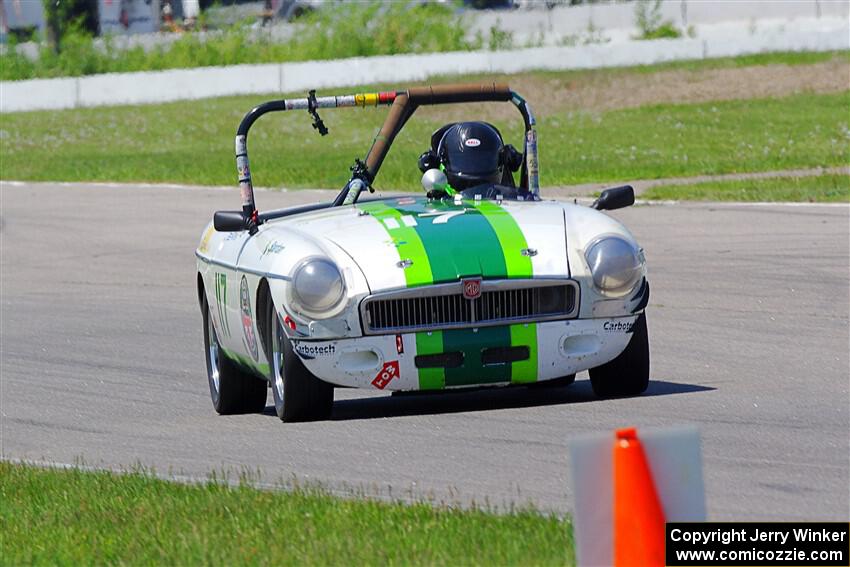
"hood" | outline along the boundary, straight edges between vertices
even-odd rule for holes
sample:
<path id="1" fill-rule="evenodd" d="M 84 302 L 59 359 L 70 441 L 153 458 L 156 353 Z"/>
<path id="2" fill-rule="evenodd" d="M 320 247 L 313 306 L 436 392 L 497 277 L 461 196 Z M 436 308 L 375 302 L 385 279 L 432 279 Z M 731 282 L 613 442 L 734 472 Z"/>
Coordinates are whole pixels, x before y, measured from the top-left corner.
<path id="1" fill-rule="evenodd" d="M 564 277 L 569 276 L 563 206 L 553 202 L 482 201 L 436 202 L 419 196 L 393 198 L 313 212 L 280 220 L 289 227 L 323 238 L 337 246 L 361 268 L 372 292 L 383 290 L 451 282 L 468 277 L 491 279 L 544 277 Z"/>

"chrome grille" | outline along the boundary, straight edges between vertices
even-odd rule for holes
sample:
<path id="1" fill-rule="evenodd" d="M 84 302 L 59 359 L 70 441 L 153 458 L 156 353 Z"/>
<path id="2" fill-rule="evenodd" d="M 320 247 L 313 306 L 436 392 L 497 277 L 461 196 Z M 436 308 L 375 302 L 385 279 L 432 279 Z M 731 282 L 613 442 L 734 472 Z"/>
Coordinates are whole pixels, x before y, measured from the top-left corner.
<path id="1" fill-rule="evenodd" d="M 534 280 L 511 280 L 481 281 L 481 296 L 471 301 L 463 297 L 462 282 L 437 285 L 376 294 L 366 298 L 361 305 L 361 315 L 365 334 L 376 334 L 484 326 L 576 317 L 578 309 L 578 284 L 571 280 L 538 279 Z"/>

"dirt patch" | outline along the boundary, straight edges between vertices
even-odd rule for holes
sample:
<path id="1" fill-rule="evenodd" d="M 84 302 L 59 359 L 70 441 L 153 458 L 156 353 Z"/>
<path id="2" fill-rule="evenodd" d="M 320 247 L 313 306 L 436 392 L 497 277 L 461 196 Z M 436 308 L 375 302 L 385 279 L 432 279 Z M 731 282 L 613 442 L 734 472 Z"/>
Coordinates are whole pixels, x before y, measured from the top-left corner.
<path id="1" fill-rule="evenodd" d="M 793 66 L 777 64 L 746 67 L 697 70 L 671 70 L 650 73 L 624 70 L 598 70 L 579 73 L 565 73 L 563 78 L 553 74 L 524 73 L 508 77 L 496 77 L 497 81 L 509 82 L 512 88 L 528 99 L 538 117 L 570 111 L 589 111 L 594 112 L 666 103 L 694 103 L 725 100 L 782 97 L 805 92 L 816 93 L 840 92 L 850 89 L 850 61 L 837 59 L 820 63 Z M 459 107 L 440 107 L 429 109 L 428 116 L 447 121 L 469 119 L 469 106 Z M 515 111 L 507 105 L 481 105 L 481 119 L 496 120 L 515 117 Z"/>

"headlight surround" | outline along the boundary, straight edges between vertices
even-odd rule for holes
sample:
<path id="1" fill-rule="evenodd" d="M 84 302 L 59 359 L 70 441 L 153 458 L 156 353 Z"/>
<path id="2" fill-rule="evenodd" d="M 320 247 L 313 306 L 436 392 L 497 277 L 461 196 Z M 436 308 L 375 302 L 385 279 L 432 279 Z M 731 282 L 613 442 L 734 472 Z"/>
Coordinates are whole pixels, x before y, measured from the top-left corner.
<path id="1" fill-rule="evenodd" d="M 343 276 L 337 265 L 329 259 L 324 257 L 311 257 L 301 262 L 292 273 L 291 294 L 295 309 L 313 318 L 326 318 L 334 315 L 337 307 L 342 303 L 346 290 Z"/>
<path id="2" fill-rule="evenodd" d="M 644 260 L 642 252 L 635 243 L 621 236 L 612 235 L 599 238 L 590 244 L 585 250 L 585 258 L 591 271 L 594 285 L 603 294 L 615 297 L 619 297 L 628 294 L 638 282 L 643 273 Z"/>

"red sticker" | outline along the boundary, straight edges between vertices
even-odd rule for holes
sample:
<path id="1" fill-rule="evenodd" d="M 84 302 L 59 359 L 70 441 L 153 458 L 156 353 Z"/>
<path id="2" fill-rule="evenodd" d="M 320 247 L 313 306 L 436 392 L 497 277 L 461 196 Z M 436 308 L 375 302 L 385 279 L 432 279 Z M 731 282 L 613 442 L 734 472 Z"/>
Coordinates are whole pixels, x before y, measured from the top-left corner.
<path id="1" fill-rule="evenodd" d="M 383 390 L 389 384 L 391 380 L 399 376 L 400 371 L 398 361 L 386 362 L 380 371 L 371 383 L 377 388 Z"/>

